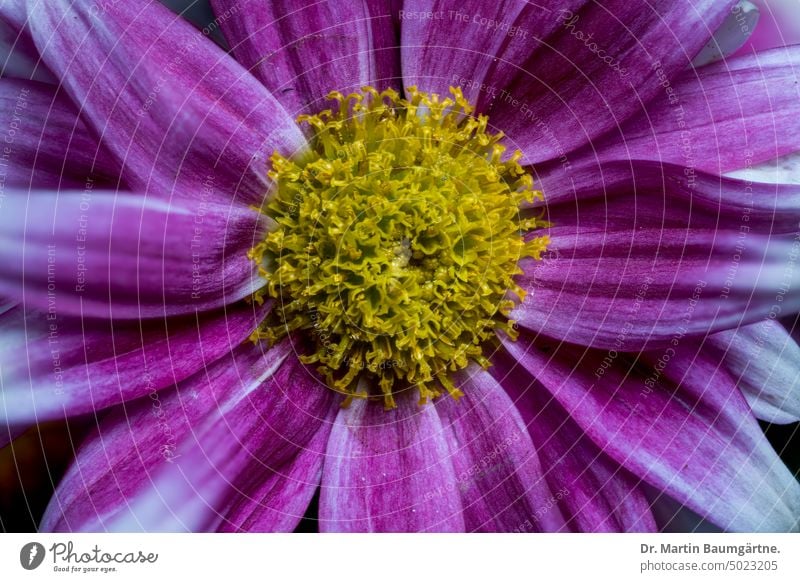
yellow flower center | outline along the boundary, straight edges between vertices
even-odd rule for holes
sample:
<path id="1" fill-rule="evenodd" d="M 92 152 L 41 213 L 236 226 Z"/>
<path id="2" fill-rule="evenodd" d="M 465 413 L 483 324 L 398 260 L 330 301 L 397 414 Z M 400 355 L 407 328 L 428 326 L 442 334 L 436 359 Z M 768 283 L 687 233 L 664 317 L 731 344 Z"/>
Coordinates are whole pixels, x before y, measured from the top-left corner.
<path id="1" fill-rule="evenodd" d="M 402 389 L 418 389 L 421 404 L 446 392 L 456 398 L 462 395 L 448 376 L 473 361 L 488 367 L 482 348 L 500 330 L 515 339 L 514 323 L 507 316 L 525 293 L 514 281 L 521 257 L 539 258 L 549 242 L 546 236 L 526 236 L 527 232 L 548 225 L 541 219 L 520 214 L 519 203 L 541 199 L 530 175 L 519 165 L 520 151 L 503 160 L 502 134 L 487 133 L 487 116 L 470 116 L 473 109 L 457 88 L 451 88 L 452 99 L 408 88 L 408 99 L 389 89 L 381 93 L 370 87 L 346 96 L 334 91 L 328 97 L 336 105 L 315 115 L 298 117 L 314 131 L 310 149 L 292 160 L 273 153 L 269 175 L 276 185 L 261 210 L 274 225 L 250 254 L 268 284 L 255 299 L 275 298 L 275 307 L 253 338 L 273 342 L 298 329 L 309 335 L 315 350 L 302 358 L 305 363 L 314 363 L 330 387 L 351 397 L 381 396 L 387 409 L 394 407 L 394 395 Z"/>

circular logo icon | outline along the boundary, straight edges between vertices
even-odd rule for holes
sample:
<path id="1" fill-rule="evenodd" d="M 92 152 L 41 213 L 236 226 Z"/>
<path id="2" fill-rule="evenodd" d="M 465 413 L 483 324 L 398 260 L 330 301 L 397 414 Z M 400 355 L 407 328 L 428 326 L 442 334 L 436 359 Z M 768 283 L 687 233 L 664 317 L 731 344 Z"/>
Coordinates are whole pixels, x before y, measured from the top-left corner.
<path id="1" fill-rule="evenodd" d="M 27 570 L 33 570 L 40 566 L 45 557 L 45 549 L 42 544 L 35 542 L 30 542 L 23 546 L 20 552 L 20 562 L 23 568 Z"/>

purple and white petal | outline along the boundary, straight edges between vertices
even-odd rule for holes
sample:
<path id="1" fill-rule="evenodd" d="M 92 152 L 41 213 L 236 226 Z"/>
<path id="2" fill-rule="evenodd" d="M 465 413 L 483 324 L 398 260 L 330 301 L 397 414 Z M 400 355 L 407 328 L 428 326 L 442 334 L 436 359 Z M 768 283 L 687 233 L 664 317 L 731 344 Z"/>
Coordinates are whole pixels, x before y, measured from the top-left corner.
<path id="1" fill-rule="evenodd" d="M 731 12 L 725 19 L 712 38 L 692 61 L 692 66 L 699 67 L 721 60 L 733 54 L 743 46 L 753 33 L 759 20 L 760 12 L 759 7 L 747 0 L 741 0 L 731 7 Z"/>
<path id="2" fill-rule="evenodd" d="M 268 2 L 261 0 L 212 0 L 223 32 L 237 60 L 252 72 L 293 116 L 303 113 L 316 113 L 325 108 L 325 98 L 333 90 L 347 93 L 360 90 L 363 85 L 370 85 L 382 90 L 388 87 L 399 87 L 399 59 L 391 3 L 386 0 L 352 0 L 345 2 L 311 0 Z"/>
<path id="3" fill-rule="evenodd" d="M 56 311 L 26 311 L 18 307 L 0 316 L 0 328 L 4 331 L 0 340 L 0 424 L 22 426 L 94 412 L 113 405 L 148 395 L 184 380 L 245 341 L 264 316 L 265 308 L 242 303 L 223 311 L 165 320 L 123 321 L 65 318 Z"/>
<path id="4" fill-rule="evenodd" d="M 773 48 L 800 43 L 800 19 L 798 19 L 797 6 L 793 0 L 753 0 L 760 8 L 761 16 L 758 26 L 738 54 L 748 54 Z"/>
<path id="5" fill-rule="evenodd" d="M 217 434 L 209 434 L 209 442 L 220 437 L 236 446 L 218 447 L 214 458 L 225 459 L 227 454 L 237 462 L 243 455 L 237 450 L 243 446 L 252 458 L 247 459 L 248 471 L 240 472 L 233 481 L 237 492 L 228 496 L 222 511 L 224 518 L 218 527 L 218 531 L 266 531 L 291 532 L 297 527 L 319 486 L 327 443 L 342 398 L 321 381 L 311 369 L 300 363 L 296 353 L 291 353 L 284 364 L 260 388 L 261 393 L 250 398 L 246 407 L 241 403 L 234 414 L 225 414 L 225 420 L 230 426 L 223 428 L 218 419 L 213 429 Z M 215 471 L 231 471 L 221 460 L 215 467 Z"/>
<path id="6" fill-rule="evenodd" d="M 800 150 L 763 163 L 726 173 L 726 176 L 747 181 L 780 184 L 800 184 Z"/>
<path id="7" fill-rule="evenodd" d="M 648 103 L 663 93 L 664 85 L 685 69 L 727 16 L 732 1 L 714 1 L 668 0 L 643 6 L 623 0 L 605 2 L 531 3 L 526 11 L 530 17 L 509 22 L 498 2 L 494 21 L 518 26 L 529 35 L 534 50 L 525 56 L 514 51 L 491 55 L 497 62 L 483 80 L 493 91 L 483 91 L 479 110 L 488 114 L 494 127 L 501 129 L 508 137 L 509 146 L 522 150 L 525 162 L 535 164 L 554 159 L 568 159 L 570 152 L 608 132 L 619 135 L 619 126 L 627 119 L 648 110 Z M 470 50 L 471 35 L 464 33 L 464 24 L 460 24 L 435 37 L 436 44 Z M 508 34 L 499 29 L 491 32 L 500 37 Z M 514 41 L 506 38 L 509 48 L 518 46 Z"/>
<path id="8" fill-rule="evenodd" d="M 85 118 L 125 169 L 124 178 L 133 190 L 190 196 L 198 200 L 229 200 L 237 196 L 242 202 L 260 204 L 269 186 L 266 161 L 275 149 L 288 156 L 306 147 L 302 133 L 278 102 L 245 69 L 189 23 L 160 4 L 143 0 L 97 4 L 56 0 L 46 3 L 35 0 L 16 0 L 0 10 L 7 18 L 16 18 L 22 28 L 31 36 L 45 63 L 57 75 Z"/>
<path id="9" fill-rule="evenodd" d="M 461 497 L 457 486 L 458 477 L 452 463 L 447 434 L 435 406 L 419 406 L 414 395 L 406 393 L 397 398 L 397 408 L 386 412 L 381 406 L 363 399 L 356 399 L 348 408 L 340 410 L 330 436 L 323 470 L 319 512 L 319 528 L 323 532 L 464 532 L 465 526 Z"/>
<path id="10" fill-rule="evenodd" d="M 466 531 L 512 532 L 546 531 L 551 532 L 566 530 L 566 524 L 546 480 L 540 458 L 517 408 L 500 385 L 488 372 L 474 366 L 454 378 L 464 394 L 457 402 L 449 398 L 439 399 L 435 405 L 443 424 L 457 480 L 457 488 L 461 495 Z"/>
<path id="11" fill-rule="evenodd" d="M 604 452 L 631 472 L 725 530 L 786 532 L 800 529 L 800 485 L 769 444 L 732 378 L 714 358 L 684 346 L 666 348 L 650 355 L 652 367 L 639 369 L 623 363 L 619 355 L 562 344 L 556 347 L 503 340 L 504 345 L 511 355 L 546 387 L 572 418 Z"/>
<path id="12" fill-rule="evenodd" d="M 674 164 L 642 160 L 622 160 L 602 163 L 589 162 L 565 168 L 549 167 L 538 172 L 536 187 L 544 192 L 545 203 L 536 202 L 534 207 L 567 205 L 573 207 L 588 199 L 624 197 L 632 203 L 639 198 L 652 197 L 663 199 L 675 199 L 680 206 L 699 206 L 703 212 L 722 212 L 725 217 L 737 217 L 747 225 L 755 226 L 762 230 L 781 233 L 791 232 L 800 222 L 800 186 L 790 181 L 759 181 L 757 174 L 738 173 L 734 176 L 724 177 Z"/>
<path id="13" fill-rule="evenodd" d="M 217 530 L 223 532 L 291 532 L 296 528 L 305 514 L 320 484 L 324 457 L 335 409 L 330 407 L 331 418 L 326 417 L 323 423 L 311 439 L 303 444 L 294 458 L 277 468 L 268 467 L 263 470 L 244 474 L 239 479 L 241 490 L 223 510 L 224 517 Z M 326 386 L 314 385 L 314 391 L 327 390 Z"/>
<path id="14" fill-rule="evenodd" d="M 602 197 L 603 183 L 587 191 L 587 196 L 548 207 L 550 246 L 542 261 L 526 260 L 520 263 L 525 272 L 520 278 L 520 285 L 531 293 L 511 315 L 521 326 L 571 343 L 624 350 L 667 344 L 677 331 L 691 336 L 743 326 L 768 316 L 780 295 L 782 316 L 800 310 L 800 296 L 784 291 L 800 285 L 800 269 L 792 268 L 800 251 L 800 240 L 796 231 L 797 209 L 777 194 L 793 187 L 782 187 L 761 200 L 752 202 L 745 189 L 739 205 L 735 204 L 735 189 L 687 195 L 694 190 L 667 175 L 660 174 L 656 165 L 654 175 L 639 182 L 621 179 L 609 185 L 610 190 Z M 747 187 L 746 183 L 725 182 L 725 188 Z"/>
<path id="15" fill-rule="evenodd" d="M 575 156 L 574 160 L 599 156 L 601 160 L 626 159 L 651 159 L 683 165 L 688 168 L 720 173 L 749 167 L 800 150 L 800 86 L 798 72 L 800 68 L 800 46 L 792 46 L 733 58 L 684 73 L 670 85 L 671 92 L 648 106 L 647 111 L 624 123 L 617 132 L 613 132 Z"/>
<path id="16" fill-rule="evenodd" d="M 414 0 L 405 3 L 401 15 L 404 86 L 418 85 L 421 89 L 446 94 L 450 85 L 462 85 L 467 96 L 478 102 L 478 112 L 489 113 L 492 124 L 509 136 L 509 145 L 521 149 L 527 162 L 533 164 L 559 158 L 589 142 L 636 113 L 661 90 L 661 76 L 669 80 L 686 67 L 727 16 L 729 2 L 673 0 L 642 6 L 617 0 L 600 3 L 578 0 L 539 3 L 511 0 L 488 3 L 477 0 Z"/>
<path id="17" fill-rule="evenodd" d="M 312 492 L 318 486 L 318 469 L 307 463 L 308 471 L 299 471 L 292 463 L 313 443 L 318 432 L 331 422 L 334 394 L 308 377 L 308 371 L 298 364 L 288 341 L 262 354 L 261 346 L 243 346 L 173 389 L 158 393 L 158 400 L 143 399 L 116 409 L 87 441 L 56 492 L 43 521 L 43 529 L 61 531 L 211 531 L 220 526 L 229 510 L 237 519 L 250 515 L 248 503 L 234 502 L 242 496 L 265 504 L 263 516 L 272 498 L 286 499 L 288 490 L 297 492 L 299 480 Z M 271 518 L 256 522 L 263 529 L 290 529 L 299 516 L 280 514 L 280 506 Z M 299 493 L 299 498 L 310 498 L 307 490 Z"/>
<path id="18" fill-rule="evenodd" d="M 180 15 L 199 29 L 207 36 L 219 44 L 224 47 L 224 39 L 221 34 L 219 28 L 219 21 L 215 16 L 209 0 L 158 0 L 163 4 L 174 12 Z"/>
<path id="19" fill-rule="evenodd" d="M 182 466 L 176 464 L 186 453 L 183 445 L 195 443 L 194 433 L 208 416 L 234 404 L 245 393 L 257 390 L 263 380 L 275 371 L 290 353 L 286 346 L 269 351 L 263 358 L 256 347 L 245 346 L 225 357 L 180 384 L 135 401 L 121 404 L 99 421 L 96 428 L 78 449 L 75 460 L 58 486 L 42 521 L 41 529 L 45 531 L 101 531 L 125 512 L 129 515 L 137 497 L 148 494 L 163 466 L 174 467 L 179 479 Z M 148 529 L 149 524 L 144 517 L 139 529 Z M 201 507 L 203 500 L 192 498 Z M 158 517 L 152 517 L 151 522 L 158 523 Z"/>
<path id="20" fill-rule="evenodd" d="M 37 82 L 3 78 L 0 82 L 0 121 L 4 130 L 3 138 L 5 149 L 0 156 L 0 171 L 5 187 L 34 188 L 57 188 L 61 187 L 84 188 L 87 182 L 115 184 L 120 173 L 120 168 L 109 153 L 90 132 L 78 114 L 78 110 L 64 93 L 59 93 L 54 85 Z"/>
<path id="21" fill-rule="evenodd" d="M 57 80 L 41 61 L 35 46 L 30 38 L 24 34 L 20 34 L 20 30 L 12 23 L 0 17 L 0 77 L 36 81 L 55 84 Z"/>
<path id="22" fill-rule="evenodd" d="M 657 527 L 641 481 L 606 455 L 577 425 L 543 385 L 502 351 L 494 355 L 490 371 L 514 400 L 532 437 L 545 469 L 545 476 L 552 492 L 552 498 L 534 514 L 538 521 L 555 507 L 560 508 L 567 518 L 567 529 L 580 532 L 606 532 L 657 531 Z"/>
<path id="23" fill-rule="evenodd" d="M 250 295 L 263 284 L 246 253 L 263 234 L 262 214 L 245 207 L 208 202 L 198 205 L 187 201 L 171 205 L 160 199 L 127 193 L 88 190 L 80 192 L 6 192 L 0 219 L 0 294 L 24 302 L 27 308 L 67 315 L 127 319 L 170 316 L 217 308 Z"/>
<path id="24" fill-rule="evenodd" d="M 501 90 L 519 73 L 518 66 L 532 55 L 541 44 L 541 40 L 550 36 L 559 25 L 554 9 L 540 4 L 534 5 L 523 0 L 501 0 L 489 3 L 476 0 L 406 0 L 399 14 L 401 26 L 401 56 L 404 87 L 417 86 L 420 90 L 448 96 L 450 86 L 461 86 L 464 95 L 471 103 L 478 103 L 481 110 L 489 106 L 492 98 L 498 98 Z M 565 4 L 563 8 L 574 8 L 583 2 L 572 1 Z"/>
<path id="25" fill-rule="evenodd" d="M 786 424 L 800 421 L 800 347 L 784 326 L 771 318 L 755 324 L 714 334 L 707 338 L 703 348 L 720 360 L 738 384 L 756 417 L 771 423 Z"/>

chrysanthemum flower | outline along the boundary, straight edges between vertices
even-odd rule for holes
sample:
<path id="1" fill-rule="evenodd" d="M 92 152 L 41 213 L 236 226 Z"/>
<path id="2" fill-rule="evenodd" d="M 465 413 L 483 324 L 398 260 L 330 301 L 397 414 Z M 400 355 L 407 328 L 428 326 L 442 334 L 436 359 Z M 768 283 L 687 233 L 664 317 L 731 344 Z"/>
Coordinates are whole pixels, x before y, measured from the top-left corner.
<path id="1" fill-rule="evenodd" d="M 40 527 L 46 530 L 294 530 L 312 502 L 323 531 L 651 531 L 687 513 L 725 530 L 796 530 L 800 485 L 765 439 L 757 419 L 790 423 L 800 418 L 800 350 L 780 321 L 800 311 L 800 193 L 797 186 L 753 181 L 746 172 L 800 148 L 799 48 L 787 47 L 692 67 L 703 46 L 728 47 L 713 35 L 731 15 L 734 2 L 673 0 L 650 2 L 404 1 L 293 2 L 214 0 L 217 21 L 200 31 L 153 0 L 6 0 L 0 12 L 21 59 L 35 66 L 20 79 L 2 78 L 3 183 L 0 198 L 1 387 L 4 441 L 36 422 L 89 415 L 95 425 L 57 488 Z M 227 51 L 208 38 L 221 30 Z"/>

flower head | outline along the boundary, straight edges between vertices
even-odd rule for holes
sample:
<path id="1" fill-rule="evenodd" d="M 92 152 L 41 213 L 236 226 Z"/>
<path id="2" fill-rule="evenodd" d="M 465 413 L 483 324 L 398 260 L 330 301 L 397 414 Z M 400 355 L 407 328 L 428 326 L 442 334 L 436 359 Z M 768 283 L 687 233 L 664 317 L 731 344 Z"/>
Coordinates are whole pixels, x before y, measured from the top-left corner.
<path id="1" fill-rule="evenodd" d="M 154 1 L 99 2 L 13 0 L 0 9 L 24 65 L 0 79 L 5 118 L 0 201 L 0 378 L 4 445 L 27 427 L 53 419 L 95 417 L 41 522 L 44 530 L 292 530 L 309 514 L 327 531 L 652 531 L 691 516 L 725 530 L 797 530 L 800 485 L 766 440 L 757 420 L 786 423 L 800 420 L 799 349 L 790 329 L 800 309 L 800 192 L 795 184 L 765 180 L 794 166 L 785 157 L 800 149 L 800 104 L 796 92 L 797 46 L 717 60 L 745 41 L 728 37 L 743 9 L 735 2 L 667 0 L 655 6 L 620 1 L 563 3 L 430 1 L 300 2 L 213 0 L 216 19 L 199 30 Z M 209 38 L 222 32 L 224 48 Z"/>
<path id="2" fill-rule="evenodd" d="M 264 291 L 278 303 L 255 337 L 275 342 L 294 330 L 311 330 L 316 349 L 301 360 L 317 364 L 329 386 L 348 395 L 366 397 L 370 387 L 379 388 L 387 408 L 395 408 L 394 392 L 414 385 L 423 403 L 446 392 L 457 398 L 462 394 L 448 377 L 473 361 L 489 367 L 481 346 L 499 331 L 517 337 L 508 316 L 516 304 L 510 295 L 523 299 L 525 293 L 513 280 L 521 257 L 539 258 L 547 243 L 547 236 L 523 238 L 527 231 L 547 224 L 534 217 L 522 218 L 519 205 L 542 197 L 532 186 L 532 179 L 518 163 L 521 152 L 504 161 L 500 135 L 486 134 L 487 116 L 470 117 L 472 109 L 458 89 L 451 88 L 453 99 L 424 94 L 411 87 L 408 101 L 391 89 L 380 93 L 371 88 L 346 96 L 332 92 L 335 109 L 299 119 L 314 128 L 313 148 L 296 162 L 274 153 L 270 176 L 278 187 L 263 209 L 276 225 L 251 252 L 268 284 Z"/>

